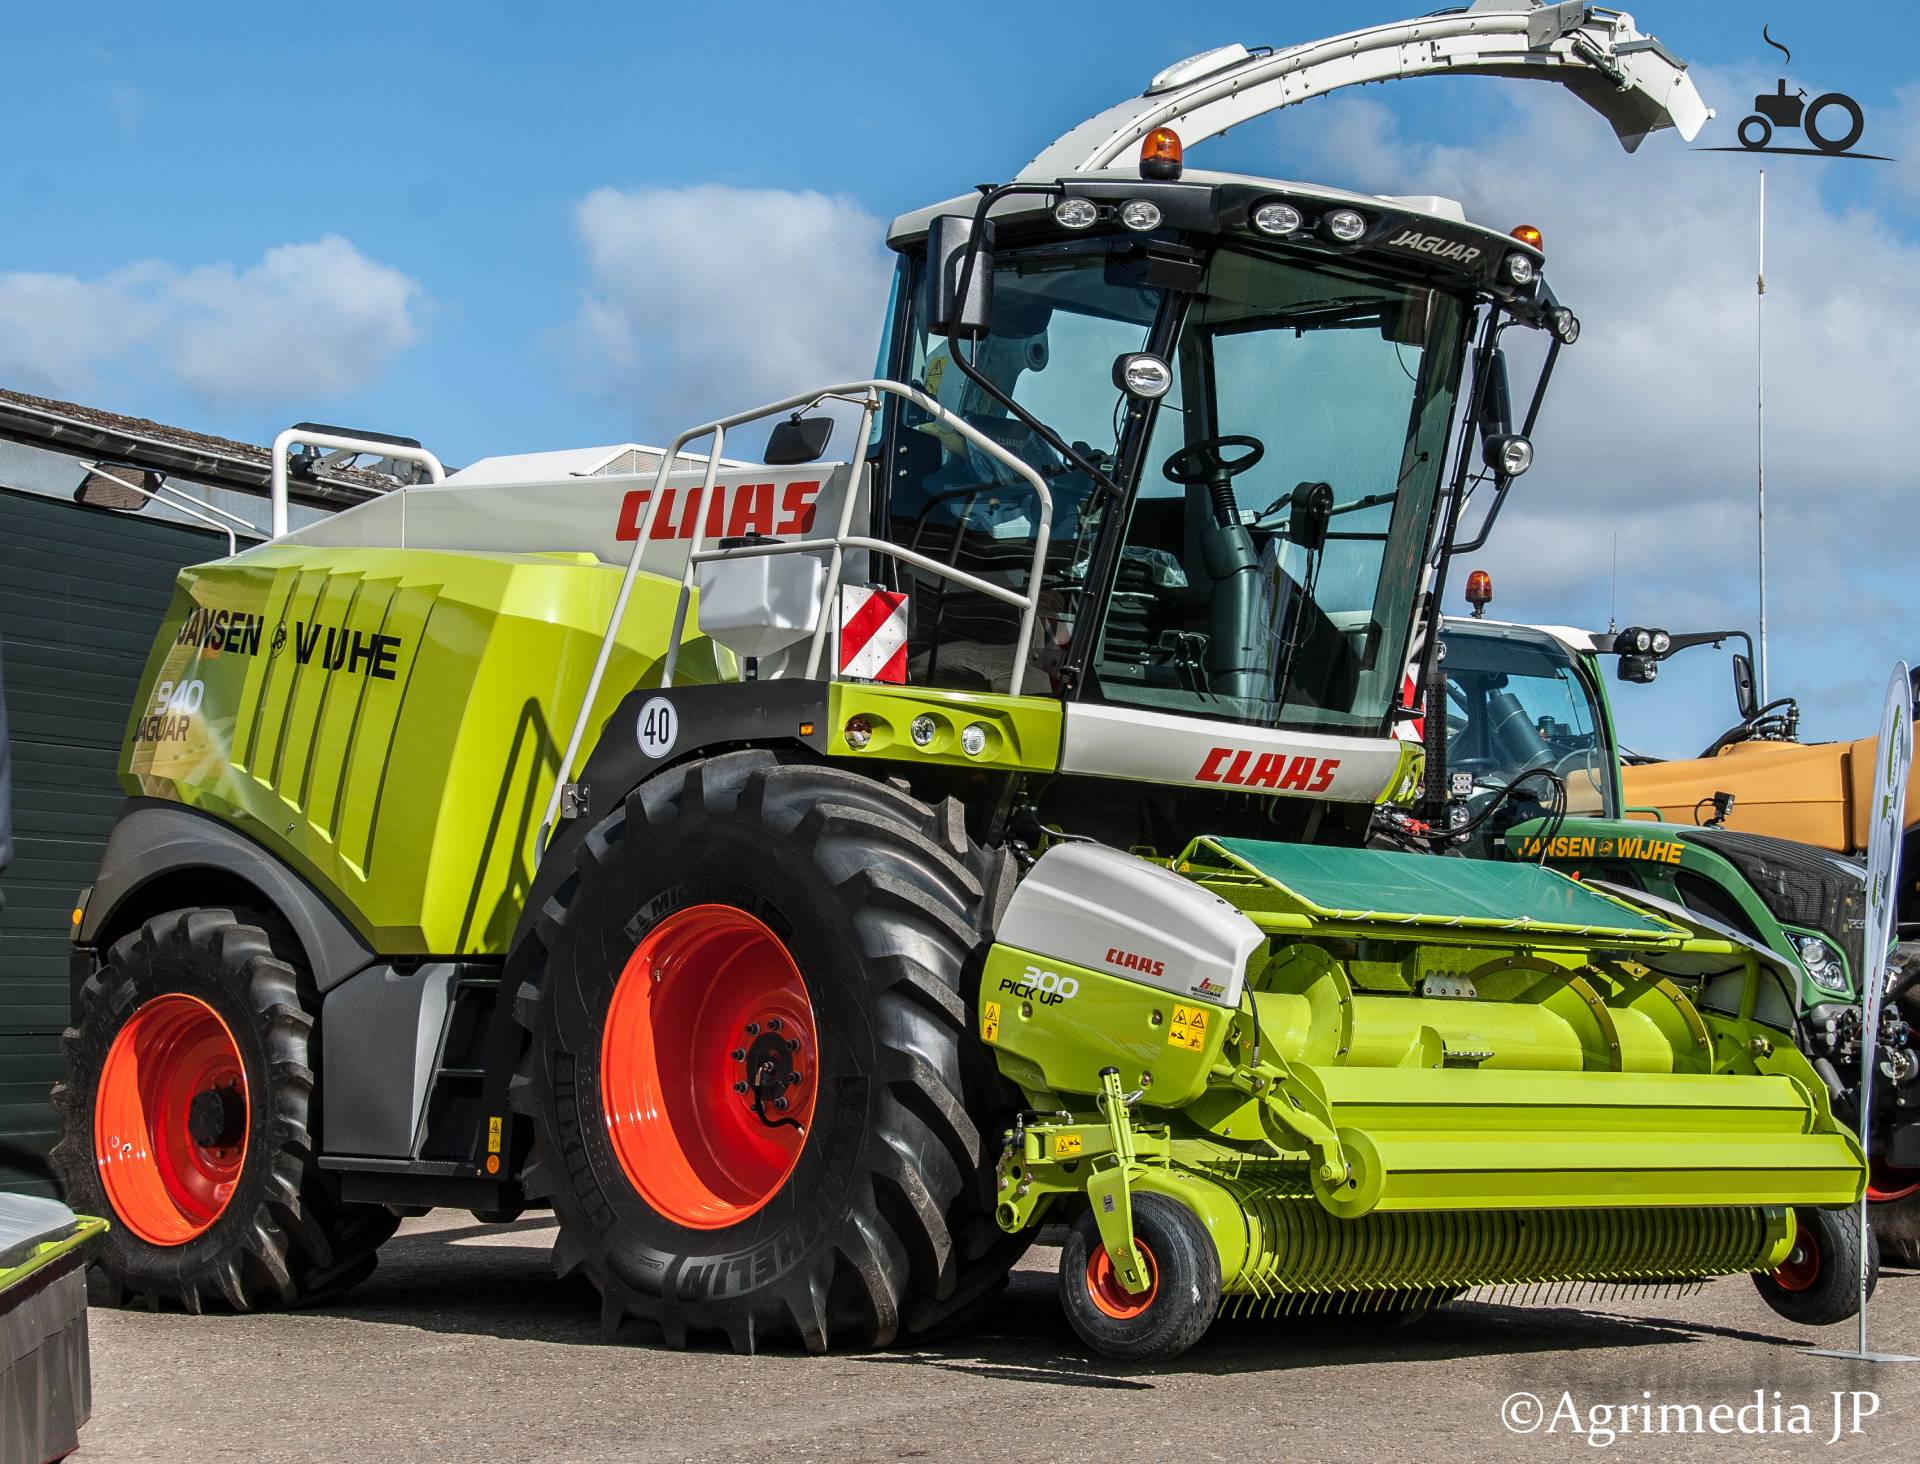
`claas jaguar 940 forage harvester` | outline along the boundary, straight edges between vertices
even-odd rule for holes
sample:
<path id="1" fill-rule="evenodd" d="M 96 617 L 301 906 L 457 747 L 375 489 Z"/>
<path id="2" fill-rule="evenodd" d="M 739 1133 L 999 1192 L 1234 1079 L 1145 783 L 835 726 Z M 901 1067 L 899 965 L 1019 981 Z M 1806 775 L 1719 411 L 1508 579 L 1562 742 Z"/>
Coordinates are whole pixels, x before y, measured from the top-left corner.
<path id="1" fill-rule="evenodd" d="M 401 1211 L 455 1205 L 491 1218 L 551 1205 L 558 1267 L 593 1282 L 609 1325 L 644 1318 L 666 1336 L 867 1347 L 960 1324 L 989 1305 L 1037 1225 L 1064 1223 L 1063 1304 L 1090 1346 L 1126 1358 L 1174 1355 L 1222 1308 L 1414 1308 L 1480 1284 L 1689 1282 L 1777 1265 L 1803 1209 L 1856 1201 L 1863 1160 L 1792 1041 L 1762 1016 L 1768 970 L 1735 944 L 1538 869 L 1368 848 L 1379 813 L 1421 796 L 1413 689 L 1430 682 L 1438 599 L 1475 481 L 1496 507 L 1526 465 L 1546 370 L 1579 326 L 1545 283 L 1539 233 L 1478 227 L 1452 202 L 1184 169 L 1183 146 L 1333 86 L 1427 71 L 1561 80 L 1627 140 L 1706 116 L 1681 66 L 1613 10 L 1484 3 L 1282 52 L 1228 47 L 1171 67 L 1144 93 L 1069 132 L 1008 183 L 902 218 L 882 377 L 815 390 L 682 433 L 654 475 L 518 482 L 502 464 L 405 489 L 182 576 L 131 721 L 123 774 L 132 798 L 76 919 L 76 1004 L 58 1161 L 75 1205 L 113 1217 L 99 1277 L 109 1293 L 241 1307 L 315 1300 L 364 1276 Z M 1516 415 L 1500 342 L 1509 330 L 1544 332 L 1546 369 Z M 767 466 L 720 467 L 728 433 L 773 416 Z M 820 464 L 829 398 L 857 412 L 850 464 Z M 674 472 L 677 450 L 705 436 L 706 470 Z"/>

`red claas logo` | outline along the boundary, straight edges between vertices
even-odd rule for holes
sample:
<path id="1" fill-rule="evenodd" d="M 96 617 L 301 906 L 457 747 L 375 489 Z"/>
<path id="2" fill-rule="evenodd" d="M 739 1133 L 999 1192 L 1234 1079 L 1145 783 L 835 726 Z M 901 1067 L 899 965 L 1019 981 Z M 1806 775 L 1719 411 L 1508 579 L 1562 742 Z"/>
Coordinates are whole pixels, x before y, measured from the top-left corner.
<path id="1" fill-rule="evenodd" d="M 821 481 L 793 481 L 779 486 L 771 483 L 715 485 L 706 508 L 703 536 L 709 540 L 753 534 L 781 537 L 807 533 L 813 527 Z M 688 489 L 666 488 L 652 527 L 650 540 L 693 539 L 700 492 L 698 486 Z M 621 506 L 616 532 L 617 541 L 631 541 L 637 538 L 652 494 L 650 488 L 626 493 Z"/>
<path id="2" fill-rule="evenodd" d="M 1120 968 L 1132 970 L 1151 976 L 1164 976 L 1164 962 L 1115 948 L 1108 948 L 1105 957 L 1106 962 Z"/>
<path id="3" fill-rule="evenodd" d="M 1341 760 L 1267 753 L 1256 754 L 1245 748 L 1213 747 L 1195 776 L 1197 781 L 1310 793 L 1324 792 L 1330 787 Z"/>

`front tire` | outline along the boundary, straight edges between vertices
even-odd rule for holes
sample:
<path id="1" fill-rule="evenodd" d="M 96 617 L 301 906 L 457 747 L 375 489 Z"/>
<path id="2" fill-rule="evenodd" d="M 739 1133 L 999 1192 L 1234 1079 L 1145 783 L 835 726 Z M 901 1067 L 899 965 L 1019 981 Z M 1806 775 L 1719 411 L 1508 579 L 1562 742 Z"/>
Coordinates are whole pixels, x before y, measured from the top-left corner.
<path id="1" fill-rule="evenodd" d="M 575 869 L 535 924 L 516 1012 L 532 1036 L 513 1101 L 534 1119 L 535 1157 L 524 1182 L 530 1195 L 550 1196 L 561 1228 L 556 1267 L 583 1271 L 600 1292 L 608 1328 L 631 1316 L 656 1324 L 672 1346 L 699 1334 L 724 1334 L 742 1351 L 769 1339 L 797 1338 L 810 1350 L 877 1347 L 973 1312 L 1000 1289 L 1024 1244 L 992 1225 L 992 1169 L 1003 1115 L 1015 1102 L 971 1030 L 978 955 L 1009 891 L 1010 867 L 968 840 L 957 803 L 931 808 L 891 786 L 845 771 L 749 751 L 699 760 L 651 779 L 582 839 Z"/>
<path id="2" fill-rule="evenodd" d="M 1102 1355 L 1134 1363 L 1164 1362 L 1185 1352 L 1209 1329 L 1219 1308 L 1222 1287 L 1218 1252 L 1204 1225 L 1184 1206 L 1163 1196 L 1145 1192 L 1132 1197 L 1134 1234 L 1147 1259 L 1150 1285 L 1145 1294 L 1128 1293 L 1112 1266 L 1090 1209 L 1075 1222 L 1062 1249 L 1059 1276 L 1061 1301 L 1071 1326 L 1086 1345 Z"/>
<path id="3" fill-rule="evenodd" d="M 224 909 L 191 909 L 160 915 L 116 942 L 79 994 L 75 1024 L 64 1033 L 68 1077 L 51 1092 L 63 1133 L 50 1158 L 72 1208 L 113 1222 L 99 1243 L 89 1292 L 109 1304 L 137 1296 L 199 1312 L 210 1302 L 241 1311 L 322 1301 L 365 1279 L 399 1219 L 383 1207 L 342 1203 L 334 1180 L 316 1166 L 314 999 L 295 966 L 275 952 L 268 934 Z"/>
<path id="4" fill-rule="evenodd" d="M 1795 1209 L 1796 1232 L 1792 1252 L 1773 1272 L 1754 1275 L 1755 1286 L 1771 1308 L 1788 1320 L 1811 1326 L 1833 1325 L 1854 1317 L 1860 1309 L 1860 1231 L 1857 1209 Z M 1870 1230 L 1868 1238 L 1868 1297 L 1876 1287 L 1879 1271 L 1879 1245 Z"/>

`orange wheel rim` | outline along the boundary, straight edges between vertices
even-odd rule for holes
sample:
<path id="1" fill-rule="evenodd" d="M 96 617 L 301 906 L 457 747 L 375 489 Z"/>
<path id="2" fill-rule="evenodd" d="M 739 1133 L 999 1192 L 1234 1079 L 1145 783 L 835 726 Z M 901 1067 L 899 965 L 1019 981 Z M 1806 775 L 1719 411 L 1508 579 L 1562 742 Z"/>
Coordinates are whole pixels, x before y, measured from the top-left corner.
<path id="1" fill-rule="evenodd" d="M 734 1225 L 758 1212 L 778 1193 L 798 1162 L 813 1120 L 819 1081 L 816 1022 L 805 982 L 786 945 L 759 919 L 734 906 L 711 904 L 680 910 L 652 928 L 621 970 L 607 1014 L 601 1049 L 601 1101 L 612 1147 L 626 1177 L 653 1210 L 680 1226 L 705 1230 Z"/>
<path id="2" fill-rule="evenodd" d="M 1771 1273 L 1773 1281 L 1787 1292 L 1803 1292 L 1811 1288 L 1819 1279 L 1823 1269 L 1823 1258 L 1819 1242 L 1811 1229 L 1797 1220 L 1792 1251 Z"/>
<path id="3" fill-rule="evenodd" d="M 245 1164 L 250 1128 L 250 1095 L 244 1065 L 229 1027 L 207 1002 L 184 994 L 168 993 L 144 1002 L 116 1035 L 108 1051 L 94 1104 L 94 1152 L 104 1191 L 117 1217 L 138 1237 L 156 1246 L 182 1245 L 205 1232 L 226 1209 Z"/>
<path id="4" fill-rule="evenodd" d="M 1867 1197 L 1873 1203 L 1891 1203 L 1908 1198 L 1920 1192 L 1920 1171 L 1893 1168 L 1876 1159 L 1870 1163 Z"/>
<path id="5" fill-rule="evenodd" d="M 1088 1257 L 1085 1280 L 1089 1296 L 1101 1313 L 1117 1320 L 1127 1320 L 1138 1317 L 1151 1306 L 1157 1294 L 1157 1261 L 1149 1247 L 1143 1241 L 1135 1240 L 1145 1260 L 1148 1274 L 1148 1289 L 1138 1296 L 1127 1290 L 1120 1278 L 1104 1245 L 1096 1245 Z"/>

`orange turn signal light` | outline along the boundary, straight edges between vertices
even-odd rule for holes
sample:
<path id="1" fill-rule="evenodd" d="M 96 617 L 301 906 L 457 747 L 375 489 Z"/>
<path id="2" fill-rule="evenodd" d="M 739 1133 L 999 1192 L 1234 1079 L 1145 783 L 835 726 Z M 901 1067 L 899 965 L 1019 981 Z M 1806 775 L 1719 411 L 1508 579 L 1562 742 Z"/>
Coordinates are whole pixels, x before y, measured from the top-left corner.
<path id="1" fill-rule="evenodd" d="M 1523 224 L 1514 228 L 1510 232 L 1510 236 L 1538 250 L 1544 249 L 1542 232 L 1535 226 Z"/>
<path id="2" fill-rule="evenodd" d="M 1180 177 L 1183 165 L 1183 146 L 1179 137 L 1171 128 L 1155 127 L 1143 138 L 1140 157 L 1140 173 L 1143 179 L 1158 181 L 1173 181 Z"/>

